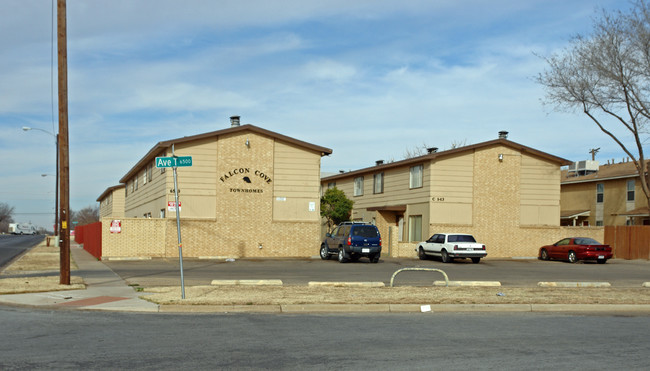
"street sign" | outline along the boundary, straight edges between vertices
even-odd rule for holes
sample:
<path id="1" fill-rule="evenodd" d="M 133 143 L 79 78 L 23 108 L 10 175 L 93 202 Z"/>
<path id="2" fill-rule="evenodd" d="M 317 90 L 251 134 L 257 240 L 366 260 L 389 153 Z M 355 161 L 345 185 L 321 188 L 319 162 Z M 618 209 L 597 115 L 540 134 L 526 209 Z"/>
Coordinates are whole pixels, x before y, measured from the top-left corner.
<path id="1" fill-rule="evenodd" d="M 155 161 L 157 168 L 172 167 L 183 167 L 192 166 L 192 156 L 173 156 L 171 157 L 156 157 Z"/>

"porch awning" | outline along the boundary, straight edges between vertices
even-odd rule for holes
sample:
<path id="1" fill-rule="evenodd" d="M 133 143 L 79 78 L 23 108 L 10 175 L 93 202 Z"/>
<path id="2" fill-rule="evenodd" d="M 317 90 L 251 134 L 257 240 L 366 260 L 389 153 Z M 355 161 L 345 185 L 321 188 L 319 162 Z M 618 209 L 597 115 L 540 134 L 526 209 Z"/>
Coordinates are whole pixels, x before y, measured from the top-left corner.
<path id="1" fill-rule="evenodd" d="M 584 217 L 590 216 L 590 210 L 562 210 L 561 213 L 560 218 L 563 219 L 574 219 L 582 216 L 586 216 Z"/>
<path id="2" fill-rule="evenodd" d="M 369 211 L 388 211 L 405 212 L 406 210 L 406 205 L 394 205 L 392 206 L 388 206 L 370 207 L 366 209 Z"/>

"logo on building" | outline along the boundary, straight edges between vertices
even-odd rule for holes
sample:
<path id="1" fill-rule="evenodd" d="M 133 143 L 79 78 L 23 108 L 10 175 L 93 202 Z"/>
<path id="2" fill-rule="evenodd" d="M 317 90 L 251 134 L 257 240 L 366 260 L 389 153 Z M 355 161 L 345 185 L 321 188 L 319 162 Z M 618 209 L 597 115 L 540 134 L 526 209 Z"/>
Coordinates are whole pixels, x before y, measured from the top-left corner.
<path id="1" fill-rule="evenodd" d="M 231 185 L 230 192 L 233 193 L 263 193 L 263 189 L 259 188 L 248 188 L 247 185 L 255 185 L 259 184 L 263 185 L 272 183 L 271 177 L 262 171 L 256 169 L 251 171 L 251 168 L 243 167 L 236 168 L 225 173 L 219 178 L 223 184 L 227 182 Z"/>

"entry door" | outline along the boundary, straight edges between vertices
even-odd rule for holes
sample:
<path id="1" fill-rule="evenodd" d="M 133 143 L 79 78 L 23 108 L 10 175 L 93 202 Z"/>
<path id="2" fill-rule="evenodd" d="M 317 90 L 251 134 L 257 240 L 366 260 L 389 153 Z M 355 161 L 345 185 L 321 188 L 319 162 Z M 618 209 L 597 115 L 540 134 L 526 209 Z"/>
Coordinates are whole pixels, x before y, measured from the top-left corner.
<path id="1" fill-rule="evenodd" d="M 398 218 L 398 242 L 402 242 L 403 241 L 404 227 L 404 219 L 403 215 L 400 215 Z"/>

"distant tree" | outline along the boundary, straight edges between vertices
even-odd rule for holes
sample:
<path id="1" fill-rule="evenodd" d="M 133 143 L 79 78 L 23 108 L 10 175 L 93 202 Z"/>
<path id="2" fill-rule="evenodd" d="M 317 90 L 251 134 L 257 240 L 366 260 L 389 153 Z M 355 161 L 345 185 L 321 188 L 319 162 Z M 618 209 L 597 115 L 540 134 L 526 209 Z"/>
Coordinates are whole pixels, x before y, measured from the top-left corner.
<path id="1" fill-rule="evenodd" d="M 353 205 L 353 201 L 347 198 L 344 192 L 334 187 L 327 190 L 321 199 L 320 206 L 320 216 L 326 219 L 329 233 L 333 229 L 334 225 L 340 224 L 342 222 L 349 220 Z"/>
<path id="2" fill-rule="evenodd" d="M 93 206 L 88 206 L 77 212 L 71 209 L 71 214 L 70 218 L 71 222 L 77 222 L 77 226 L 89 224 L 99 221 L 99 206 L 91 207 Z"/>
<path id="3" fill-rule="evenodd" d="M 0 232 L 7 233 L 8 231 L 8 224 L 14 222 L 13 218 L 14 208 L 13 206 L 10 206 L 6 203 L 0 201 Z"/>
<path id="4" fill-rule="evenodd" d="M 618 11 L 610 14 L 602 10 L 599 18 L 595 19 L 592 32 L 586 36 L 580 35 L 573 38 L 569 46 L 561 53 L 544 58 L 548 64 L 548 69 L 537 76 L 537 81 L 546 88 L 545 103 L 554 105 L 557 110 L 581 111 L 621 148 L 633 160 L 640 177 L 641 186 L 650 209 L 650 178 L 644 154 L 644 145 L 647 145 L 650 114 L 650 10 L 645 0 L 636 0 L 629 12 Z M 623 129 L 623 134 L 617 129 Z"/>
<path id="5" fill-rule="evenodd" d="M 407 148 L 403 154 L 404 158 L 404 159 L 408 159 L 417 157 L 425 155 L 428 153 L 428 148 L 429 148 L 426 143 L 421 144 L 423 145 L 412 147 L 414 148 Z"/>

